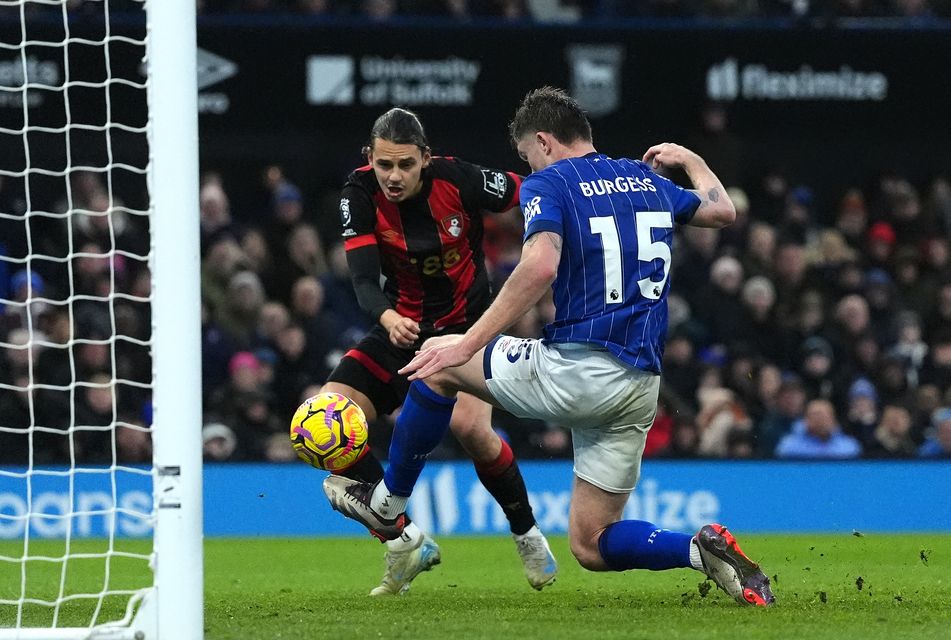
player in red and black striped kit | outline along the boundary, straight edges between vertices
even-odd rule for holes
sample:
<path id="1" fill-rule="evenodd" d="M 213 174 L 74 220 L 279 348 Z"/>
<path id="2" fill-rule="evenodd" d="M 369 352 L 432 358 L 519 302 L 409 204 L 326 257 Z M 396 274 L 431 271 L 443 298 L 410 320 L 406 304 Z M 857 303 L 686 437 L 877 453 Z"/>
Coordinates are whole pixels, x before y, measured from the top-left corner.
<path id="1" fill-rule="evenodd" d="M 483 211 L 502 212 L 518 206 L 519 177 L 515 174 L 487 169 L 450 157 L 431 157 L 422 125 L 414 113 L 396 107 L 376 119 L 366 151 L 369 164 L 351 173 L 341 193 L 340 213 L 351 276 L 360 305 L 379 323 L 341 359 L 321 391 L 345 394 L 361 406 L 370 421 L 401 406 L 409 390 L 408 380 L 396 372 L 413 358 L 416 349 L 430 336 L 464 332 L 489 305 L 491 293 L 483 255 Z M 452 414 L 451 429 L 473 460 L 480 480 L 506 513 L 529 583 L 538 590 L 554 581 L 558 567 L 543 534 L 537 528 L 523 480 L 511 450 L 491 428 L 491 406 L 472 396 L 461 394 Z M 370 595 L 404 593 L 414 576 L 440 562 L 439 547 L 411 523 L 401 538 L 387 543 L 387 571 L 381 584 Z M 383 479 L 383 468 L 371 453 L 341 474 L 373 484 Z"/>

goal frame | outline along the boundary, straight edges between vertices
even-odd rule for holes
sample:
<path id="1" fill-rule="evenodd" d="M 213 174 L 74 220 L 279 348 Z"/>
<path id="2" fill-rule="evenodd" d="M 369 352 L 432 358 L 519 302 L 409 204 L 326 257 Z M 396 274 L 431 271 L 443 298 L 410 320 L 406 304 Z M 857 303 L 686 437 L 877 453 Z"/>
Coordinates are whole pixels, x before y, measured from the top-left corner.
<path id="1" fill-rule="evenodd" d="M 189 640 L 204 637 L 203 566 L 200 316 L 200 222 L 198 204 L 197 45 L 195 0 L 144 0 L 147 27 L 146 49 L 149 161 L 148 179 L 151 240 L 150 265 L 152 277 L 152 372 L 153 386 L 152 463 L 154 536 L 151 563 L 153 583 L 141 599 L 132 598 L 127 611 L 136 610 L 129 627 L 114 623 L 87 627 L 23 628 L 0 628 L 0 640 Z"/>
<path id="2" fill-rule="evenodd" d="M 145 632 L 144 640 L 182 640 L 203 637 L 203 538 L 201 409 L 200 258 L 196 11 L 194 0 L 146 0 L 148 81 L 152 259 L 153 455 L 153 513 L 157 514 L 154 536 L 154 587 L 141 608 L 132 626 Z"/>

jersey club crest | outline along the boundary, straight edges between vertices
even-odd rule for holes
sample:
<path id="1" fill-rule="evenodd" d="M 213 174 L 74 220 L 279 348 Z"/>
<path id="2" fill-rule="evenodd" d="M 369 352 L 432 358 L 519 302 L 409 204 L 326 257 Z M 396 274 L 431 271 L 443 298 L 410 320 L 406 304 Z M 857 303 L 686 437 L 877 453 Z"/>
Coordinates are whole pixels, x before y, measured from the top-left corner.
<path id="1" fill-rule="evenodd" d="M 460 237 L 463 231 L 463 218 L 459 213 L 454 215 L 448 216 L 442 219 L 441 223 L 446 232 L 455 238 Z"/>

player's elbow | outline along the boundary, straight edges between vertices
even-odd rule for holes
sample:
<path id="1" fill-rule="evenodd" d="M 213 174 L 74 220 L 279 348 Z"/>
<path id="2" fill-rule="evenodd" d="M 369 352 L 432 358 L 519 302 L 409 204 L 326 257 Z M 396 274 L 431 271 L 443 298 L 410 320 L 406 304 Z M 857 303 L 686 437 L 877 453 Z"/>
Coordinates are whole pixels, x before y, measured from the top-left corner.
<path id="1" fill-rule="evenodd" d="M 544 255 L 528 255 L 523 257 L 519 267 L 526 272 L 527 277 L 535 284 L 542 286 L 548 286 L 554 281 L 557 275 L 558 266 L 558 262 Z"/>
<path id="2" fill-rule="evenodd" d="M 534 273 L 536 281 L 545 285 L 549 285 L 556 279 L 558 265 L 547 262 L 537 264 L 534 270 Z"/>
<path id="3" fill-rule="evenodd" d="M 698 226 L 704 226 L 717 229 L 725 227 L 734 223 L 736 219 L 736 211 L 732 202 L 728 198 L 726 201 L 717 203 L 706 210 Z"/>
<path id="4" fill-rule="evenodd" d="M 722 227 L 725 227 L 733 224 L 736 219 L 736 209 L 732 202 L 728 200 L 722 208 L 717 217 Z"/>

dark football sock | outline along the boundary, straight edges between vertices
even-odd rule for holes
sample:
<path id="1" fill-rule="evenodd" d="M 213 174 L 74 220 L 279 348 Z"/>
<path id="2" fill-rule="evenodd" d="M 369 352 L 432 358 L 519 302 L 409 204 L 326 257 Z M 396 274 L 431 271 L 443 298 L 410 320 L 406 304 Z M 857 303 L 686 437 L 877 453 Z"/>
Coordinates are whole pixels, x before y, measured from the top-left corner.
<path id="1" fill-rule="evenodd" d="M 384 475 L 384 469 L 368 446 L 367 452 L 356 463 L 339 473 L 339 475 L 371 484 L 375 483 L 382 479 Z"/>
<path id="2" fill-rule="evenodd" d="M 480 481 L 502 508 L 509 522 L 512 533 L 518 535 L 524 534 L 536 524 L 524 481 L 510 446 L 502 439 L 502 448 L 497 459 L 490 463 L 474 463 Z"/>

